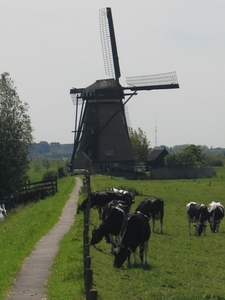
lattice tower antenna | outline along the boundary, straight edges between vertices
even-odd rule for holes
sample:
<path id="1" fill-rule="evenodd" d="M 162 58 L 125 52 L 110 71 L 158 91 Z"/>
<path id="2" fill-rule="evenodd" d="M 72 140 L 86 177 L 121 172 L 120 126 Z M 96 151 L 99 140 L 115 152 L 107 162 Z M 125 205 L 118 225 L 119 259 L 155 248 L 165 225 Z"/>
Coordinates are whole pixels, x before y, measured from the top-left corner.
<path id="1" fill-rule="evenodd" d="M 157 119 L 155 115 L 155 147 L 157 147 Z"/>

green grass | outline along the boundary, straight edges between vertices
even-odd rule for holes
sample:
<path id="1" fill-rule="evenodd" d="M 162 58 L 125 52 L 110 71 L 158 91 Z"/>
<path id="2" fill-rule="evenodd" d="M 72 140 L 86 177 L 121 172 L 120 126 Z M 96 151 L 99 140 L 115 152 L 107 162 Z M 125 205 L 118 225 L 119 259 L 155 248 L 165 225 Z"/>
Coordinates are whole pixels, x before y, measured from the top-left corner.
<path id="1" fill-rule="evenodd" d="M 189 236 L 185 206 L 190 201 L 198 201 L 207 204 L 213 200 L 220 201 L 224 204 L 225 184 L 225 168 L 217 168 L 217 177 L 211 179 L 154 181 L 128 181 L 121 178 L 115 178 L 96 176 L 91 178 L 92 190 L 106 189 L 113 186 L 121 188 L 134 189 L 140 193 L 135 198 L 134 210 L 140 201 L 147 196 L 155 196 L 163 198 L 165 203 L 164 234 L 152 233 L 149 244 L 148 267 L 144 268 L 140 265 L 128 267 L 126 261 L 121 269 L 113 269 L 113 256 L 110 252 L 110 245 L 103 240 L 94 247 L 91 247 L 91 258 L 93 273 L 93 281 L 94 287 L 98 292 L 98 299 L 103 300 L 125 299 L 136 300 L 153 299 L 157 300 L 164 299 L 179 300 L 188 299 L 192 300 L 211 299 L 220 300 L 225 299 L 225 288 L 224 284 L 225 276 L 223 262 L 225 243 L 225 219 L 221 223 L 219 234 L 211 234 L 207 225 L 206 236 Z M 60 249 L 52 267 L 52 274 L 48 282 L 48 299 L 63 299 L 64 292 L 67 299 L 85 299 L 82 264 L 83 258 L 82 238 L 83 214 L 78 214 L 74 225 L 60 245 Z M 90 230 L 100 223 L 96 209 L 91 211 Z M 159 230 L 159 223 L 157 222 L 155 231 Z M 79 199 L 80 203 L 85 195 Z M 195 230 L 192 225 L 192 233 Z"/>
<path id="2" fill-rule="evenodd" d="M 22 206 L 12 211 L 6 216 L 5 221 L 0 224 L 0 255 L 1 259 L 0 278 L 0 299 L 5 299 L 7 291 L 9 291 L 14 279 L 19 271 L 25 258 L 30 254 L 34 246 L 42 236 L 49 232 L 49 231 L 58 221 L 65 203 L 69 199 L 69 195 L 74 187 L 75 181 L 74 177 L 66 177 L 58 181 L 58 186 L 59 192 L 53 196 L 35 203 L 32 203 L 26 206 Z"/>
<path id="3" fill-rule="evenodd" d="M 31 182 L 36 182 L 41 181 L 44 174 L 45 173 L 48 171 L 53 171 L 57 172 L 57 170 L 61 167 L 65 167 L 65 161 L 63 160 L 48 160 L 49 164 L 49 168 L 48 170 L 44 167 L 43 162 L 41 159 L 40 161 L 38 160 L 37 159 L 35 160 L 31 160 L 30 163 L 30 168 L 27 174 L 30 179 Z M 35 166 L 37 164 L 37 160 L 39 162 L 38 163 L 39 169 L 36 169 Z"/>
<path id="4" fill-rule="evenodd" d="M 114 178 L 103 176 L 95 176 L 91 178 L 91 184 L 92 190 L 106 189 L 110 187 L 125 188 L 138 191 L 138 195 L 135 199 L 134 210 L 142 199 L 151 195 L 163 198 L 165 203 L 164 234 L 152 233 L 149 244 L 149 252 L 148 256 L 149 266 L 144 269 L 141 265 L 128 267 L 126 261 L 121 269 L 113 268 L 113 257 L 110 253 L 110 245 L 106 244 L 104 240 L 95 247 L 91 246 L 91 252 L 94 287 L 98 292 L 98 299 L 102 300 L 121 299 L 137 300 L 152 299 L 171 299 L 175 300 L 192 299 L 209 299 L 220 300 L 225 299 L 224 273 L 223 260 L 225 245 L 225 220 L 222 221 L 219 234 L 210 234 L 208 225 L 206 236 L 197 237 L 188 235 L 188 231 L 185 207 L 188 201 L 199 201 L 207 204 L 213 200 L 220 201 L 224 204 L 225 184 L 225 167 L 217 169 L 217 177 L 209 179 L 190 180 L 146 181 L 130 181 L 119 178 Z M 23 207 L 19 207 L 8 215 L 6 219 L 0 226 L 0 255 L 1 259 L 0 278 L 0 300 L 6 299 L 6 294 L 9 290 L 26 257 L 30 254 L 36 242 L 52 228 L 57 222 L 64 206 L 75 184 L 74 177 L 68 177 L 58 181 L 59 192 L 53 197 Z M 50 277 L 47 283 L 47 300 L 71 299 L 82 300 L 86 299 L 85 295 L 83 275 L 83 214 L 76 214 L 76 221 L 60 243 L 59 251 L 53 263 Z M 96 210 L 91 210 L 90 230 L 100 223 Z M 45 170 L 41 172 L 30 171 L 32 183 L 38 172 L 40 180 Z M 86 195 L 81 193 L 79 200 L 80 203 Z M 160 228 L 157 221 L 156 231 Z"/>

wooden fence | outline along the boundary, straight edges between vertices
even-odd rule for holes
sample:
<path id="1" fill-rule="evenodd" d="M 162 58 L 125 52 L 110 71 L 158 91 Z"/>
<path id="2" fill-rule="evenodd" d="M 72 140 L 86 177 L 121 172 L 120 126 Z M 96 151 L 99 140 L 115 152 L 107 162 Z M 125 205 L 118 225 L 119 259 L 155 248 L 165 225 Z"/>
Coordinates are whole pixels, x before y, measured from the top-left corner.
<path id="1" fill-rule="evenodd" d="M 84 255 L 83 259 L 84 265 L 83 263 L 84 269 L 84 282 L 86 294 L 86 300 L 97 300 L 98 298 L 97 290 L 93 289 L 93 271 L 91 268 L 90 244 L 89 241 L 89 233 L 90 213 L 91 202 L 90 195 L 91 190 L 90 181 L 90 175 L 85 175 L 84 184 L 87 188 L 88 202 L 87 206 L 84 212 L 84 219 L 83 240 L 83 250 Z"/>
<path id="2" fill-rule="evenodd" d="M 15 202 L 20 203 L 24 203 L 34 201 L 38 201 L 39 199 L 43 199 L 49 195 L 53 195 L 57 192 L 58 192 L 57 178 L 46 181 L 41 181 L 32 183 L 29 181 L 22 185 L 18 187 L 17 192 L 17 198 Z"/>
<path id="3" fill-rule="evenodd" d="M 50 195 L 54 195 L 58 190 L 57 180 L 56 178 L 48 181 L 41 181 L 32 183 L 29 181 L 18 187 L 16 192 L 13 196 L 9 197 L 1 198 L 0 200 L 0 204 L 5 204 L 7 210 L 11 210 L 10 209 L 15 207 L 20 204 L 25 204 L 29 202 L 34 202 L 45 198 Z"/>

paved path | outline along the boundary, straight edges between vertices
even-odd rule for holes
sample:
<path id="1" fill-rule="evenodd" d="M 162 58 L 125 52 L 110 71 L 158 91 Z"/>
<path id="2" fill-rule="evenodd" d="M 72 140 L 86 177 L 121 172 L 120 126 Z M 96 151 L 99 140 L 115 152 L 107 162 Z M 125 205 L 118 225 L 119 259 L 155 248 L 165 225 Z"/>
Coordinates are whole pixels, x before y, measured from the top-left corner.
<path id="1" fill-rule="evenodd" d="M 50 232 L 43 237 L 41 239 L 35 246 L 34 250 L 29 257 L 25 259 L 22 269 L 18 275 L 13 288 L 9 295 L 8 300 L 42 300 L 46 299 L 46 293 L 45 284 L 50 273 L 50 269 L 54 258 L 57 253 L 58 249 L 59 242 L 68 231 L 74 222 L 74 218 L 76 211 L 76 203 L 78 199 L 79 191 L 82 185 L 82 182 L 80 178 L 76 178 L 76 185 L 69 199 L 64 208 L 60 219 L 58 223 L 54 226 Z"/>

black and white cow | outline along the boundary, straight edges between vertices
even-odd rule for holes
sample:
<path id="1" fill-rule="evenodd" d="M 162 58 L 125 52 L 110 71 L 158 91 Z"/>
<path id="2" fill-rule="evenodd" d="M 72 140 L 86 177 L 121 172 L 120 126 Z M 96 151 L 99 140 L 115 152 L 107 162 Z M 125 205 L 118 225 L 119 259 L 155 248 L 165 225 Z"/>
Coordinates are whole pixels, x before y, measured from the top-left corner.
<path id="1" fill-rule="evenodd" d="M 153 225 L 152 229 L 154 232 L 155 228 L 155 220 L 160 220 L 160 232 L 163 233 L 163 226 L 164 208 L 164 202 L 162 199 L 156 198 L 149 198 L 142 200 L 136 209 L 136 211 L 139 211 L 143 213 L 149 217 L 150 218 L 152 218 Z"/>
<path id="2" fill-rule="evenodd" d="M 187 216 L 189 229 L 189 235 L 191 235 L 191 223 L 197 223 L 194 225 L 196 228 L 196 230 L 195 235 L 200 236 L 203 231 L 205 236 L 206 234 L 206 225 L 208 218 L 208 212 L 207 208 L 204 204 L 195 202 L 191 202 L 186 205 Z"/>
<path id="3" fill-rule="evenodd" d="M 99 226 L 95 226 L 92 232 L 92 237 L 90 243 L 92 245 L 94 245 L 100 242 L 103 238 L 104 237 L 106 237 L 107 242 L 111 243 L 111 252 L 113 252 L 113 250 L 115 243 L 113 238 L 115 235 L 117 245 L 120 241 L 120 237 L 121 227 L 127 213 L 129 213 L 129 207 L 125 204 L 121 204 L 121 201 L 118 201 L 114 200 L 106 205 L 104 208 L 103 217 L 103 221 Z"/>
<path id="4" fill-rule="evenodd" d="M 91 203 L 91 208 L 95 207 L 98 208 L 99 214 L 99 218 L 101 219 L 102 208 L 108 203 L 113 200 L 120 200 L 125 201 L 127 205 L 131 206 L 134 201 L 134 194 L 127 191 L 119 190 L 112 188 L 114 189 L 104 191 L 100 191 L 92 192 L 89 195 Z M 83 211 L 86 209 L 88 202 L 88 196 L 79 206 L 78 204 L 77 213 L 79 213 L 79 211 Z"/>
<path id="5" fill-rule="evenodd" d="M 220 223 L 224 216 L 224 209 L 223 205 L 219 202 L 216 202 L 212 201 L 208 206 L 208 210 L 209 216 L 208 220 L 210 224 L 210 226 L 211 232 L 215 233 L 219 231 L 219 227 Z"/>
<path id="6" fill-rule="evenodd" d="M 0 204 L 0 221 L 4 221 L 4 219 L 6 215 L 6 213 L 5 204 Z"/>
<path id="7" fill-rule="evenodd" d="M 127 258 L 128 260 L 128 265 L 130 262 L 130 256 L 132 252 L 134 255 L 134 264 L 136 264 L 136 251 L 139 246 L 140 248 L 140 258 L 143 264 L 147 264 L 148 243 L 151 233 L 149 222 L 149 218 L 138 210 L 127 215 L 123 223 L 121 230 L 121 237 L 122 235 L 121 241 L 114 253 L 115 257 L 114 258 L 114 262 L 113 266 L 119 268 L 123 265 Z"/>

